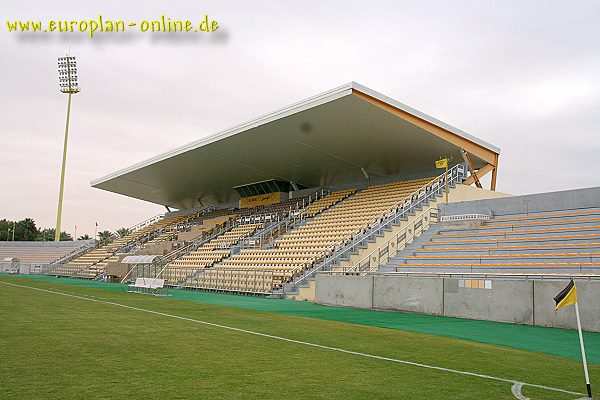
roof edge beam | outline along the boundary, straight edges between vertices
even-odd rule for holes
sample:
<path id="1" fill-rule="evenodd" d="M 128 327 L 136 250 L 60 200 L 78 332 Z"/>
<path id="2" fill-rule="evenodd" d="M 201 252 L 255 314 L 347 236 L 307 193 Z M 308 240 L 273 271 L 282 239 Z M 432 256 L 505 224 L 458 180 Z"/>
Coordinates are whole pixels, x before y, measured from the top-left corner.
<path id="1" fill-rule="evenodd" d="M 384 102 L 357 90 L 353 88 L 352 94 L 416 126 L 448 142 L 461 148 L 492 165 L 497 162 L 497 158 L 498 154 L 488 149 L 465 138 L 459 136 L 449 131 L 398 108 Z"/>

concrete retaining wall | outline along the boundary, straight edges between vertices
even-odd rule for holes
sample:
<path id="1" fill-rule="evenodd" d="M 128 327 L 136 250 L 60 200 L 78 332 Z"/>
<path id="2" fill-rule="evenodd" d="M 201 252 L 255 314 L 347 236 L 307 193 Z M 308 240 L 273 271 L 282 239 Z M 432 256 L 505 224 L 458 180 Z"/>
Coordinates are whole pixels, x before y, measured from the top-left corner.
<path id="1" fill-rule="evenodd" d="M 490 281 L 491 289 L 478 289 L 458 287 L 459 279 L 435 279 L 444 281 L 444 315 L 453 317 L 525 324 L 533 324 L 533 281 L 494 280 Z"/>
<path id="2" fill-rule="evenodd" d="M 596 207 L 600 207 L 600 187 L 589 188 L 536 194 L 493 199 L 466 201 L 459 201 L 447 204 L 440 205 L 440 212 L 442 216 L 449 215 L 456 215 L 472 213 L 479 213 L 495 215 L 520 214 L 549 211 Z"/>
<path id="3" fill-rule="evenodd" d="M 473 319 L 575 329 L 576 321 L 573 307 L 564 308 L 555 312 L 553 297 L 565 287 L 568 281 L 528 280 L 478 280 L 478 288 L 470 287 L 473 280 L 463 280 L 447 278 L 392 277 L 388 276 L 342 276 L 316 275 L 315 303 L 366 309 L 379 309 L 421 313 Z M 600 332 L 600 282 L 579 281 L 577 286 L 583 330 Z"/>
<path id="4" fill-rule="evenodd" d="M 315 303 L 322 304 L 361 308 L 373 308 L 373 276 L 345 276 L 341 280 L 339 276 L 318 275 L 316 283 Z"/>
<path id="5" fill-rule="evenodd" d="M 373 287 L 373 308 L 389 310 L 399 310 L 438 315 L 443 315 L 443 281 L 439 279 L 413 278 L 409 280 L 405 279 L 399 279 L 380 276 L 374 276 Z"/>
<path id="6" fill-rule="evenodd" d="M 567 285 L 568 281 L 564 281 L 542 282 L 536 280 L 534 298 L 535 310 L 534 308 L 535 325 L 566 328 L 576 328 L 576 317 L 572 306 L 555 311 L 553 297 L 563 289 Z M 600 283 L 596 282 L 576 282 L 578 300 L 582 326 L 584 330 L 600 332 Z"/>

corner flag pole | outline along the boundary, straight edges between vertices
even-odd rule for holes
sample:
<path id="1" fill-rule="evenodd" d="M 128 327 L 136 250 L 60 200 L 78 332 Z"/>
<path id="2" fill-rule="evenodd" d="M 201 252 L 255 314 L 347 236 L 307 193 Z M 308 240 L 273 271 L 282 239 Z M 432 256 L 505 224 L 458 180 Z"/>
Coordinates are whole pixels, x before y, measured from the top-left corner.
<path id="1" fill-rule="evenodd" d="M 591 400 L 592 396 L 591 387 L 588 370 L 586 357 L 584 344 L 581 325 L 579 311 L 577 302 L 575 302 L 575 307 L 577 323 L 580 343 L 585 377 L 586 381 L 586 387 L 588 396 Z"/>
<path id="2" fill-rule="evenodd" d="M 573 279 L 571 279 L 568 285 L 559 293 L 553 298 L 556 304 L 555 310 L 568 306 L 573 305 L 575 306 L 577 324 L 582 357 L 583 364 L 586 382 L 587 393 L 590 400 L 592 396 L 588 370 L 584 344 L 581 324 L 578 303 L 577 289 Z"/>

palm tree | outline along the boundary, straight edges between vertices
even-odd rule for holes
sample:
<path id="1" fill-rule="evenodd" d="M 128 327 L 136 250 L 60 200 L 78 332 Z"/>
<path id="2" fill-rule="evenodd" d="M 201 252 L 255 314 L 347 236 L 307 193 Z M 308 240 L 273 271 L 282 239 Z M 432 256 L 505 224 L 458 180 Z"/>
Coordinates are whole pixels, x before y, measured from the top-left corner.
<path id="1" fill-rule="evenodd" d="M 36 240 L 43 241 L 54 241 L 55 235 L 55 231 L 57 231 L 53 228 L 46 228 L 42 230 L 41 230 L 36 238 Z M 67 232 L 61 231 L 60 237 L 60 241 L 69 241 L 73 240 L 72 236 L 68 233 Z"/>
<path id="2" fill-rule="evenodd" d="M 0 220 L 0 240 L 3 241 L 9 240 L 9 236 L 8 234 L 9 230 L 12 226 L 12 221 L 9 221 L 5 219 L 1 219 L 3 220 Z"/>
<path id="3" fill-rule="evenodd" d="M 114 236 L 113 233 L 107 230 L 103 230 L 105 231 L 98 232 L 98 239 L 101 245 L 105 245 L 112 242 L 114 240 Z"/>
<path id="4" fill-rule="evenodd" d="M 39 232 L 33 219 L 29 218 L 26 218 L 16 223 L 16 231 L 19 235 L 19 240 L 28 241 L 35 240 Z"/>
<path id="5" fill-rule="evenodd" d="M 91 239 L 88 234 L 84 234 L 86 235 L 82 235 L 76 240 L 89 240 Z"/>
<path id="6" fill-rule="evenodd" d="M 130 229 L 124 227 L 117 230 L 116 233 L 120 238 L 122 238 L 130 233 Z"/>
<path id="7" fill-rule="evenodd" d="M 39 231 L 38 235 L 35 240 L 44 241 L 50 241 L 54 240 L 55 230 L 54 228 L 46 228 L 40 231 Z"/>
<path id="8" fill-rule="evenodd" d="M 60 236 L 60 241 L 72 241 L 73 239 L 73 237 L 68 233 L 64 231 L 61 231 Z"/>

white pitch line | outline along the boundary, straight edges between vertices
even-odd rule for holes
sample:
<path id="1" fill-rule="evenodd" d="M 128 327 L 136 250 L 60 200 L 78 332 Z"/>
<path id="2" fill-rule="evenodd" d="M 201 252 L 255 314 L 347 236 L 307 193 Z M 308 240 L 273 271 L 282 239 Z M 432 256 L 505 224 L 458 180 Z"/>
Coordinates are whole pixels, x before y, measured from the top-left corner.
<path id="1" fill-rule="evenodd" d="M 522 384 L 520 383 L 516 383 L 512 386 L 511 391 L 513 395 L 514 395 L 516 399 L 521 400 L 530 400 L 530 399 L 522 395 L 521 388 L 522 390 Z"/>
<path id="2" fill-rule="evenodd" d="M 348 350 L 340 348 L 317 344 L 248 330 L 209 322 L 141 308 L 126 305 L 110 301 L 100 300 L 82 296 L 50 290 L 29 286 L 0 281 L 0 283 L 7 285 L 35 290 L 90 301 L 99 303 L 108 304 L 128 309 L 162 316 L 229 330 L 283 341 L 332 351 L 385 361 L 414 366 L 427 369 L 458 374 L 468 376 L 520 385 L 533 387 L 546 390 L 576 395 L 581 395 L 581 393 L 566 390 L 537 384 L 526 383 L 504 378 L 487 375 L 435 366 L 409 361 L 380 356 Z"/>

